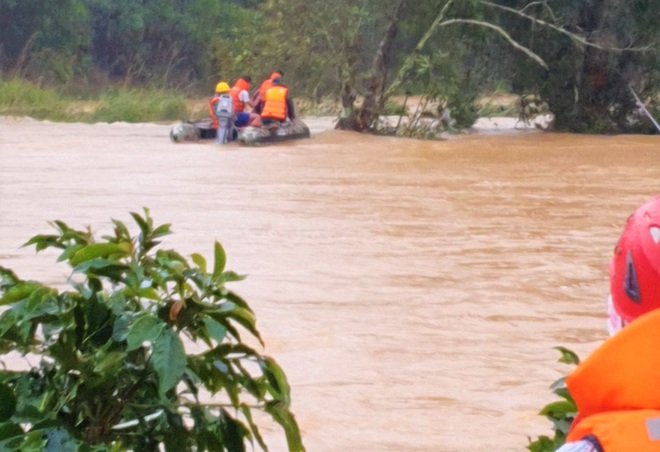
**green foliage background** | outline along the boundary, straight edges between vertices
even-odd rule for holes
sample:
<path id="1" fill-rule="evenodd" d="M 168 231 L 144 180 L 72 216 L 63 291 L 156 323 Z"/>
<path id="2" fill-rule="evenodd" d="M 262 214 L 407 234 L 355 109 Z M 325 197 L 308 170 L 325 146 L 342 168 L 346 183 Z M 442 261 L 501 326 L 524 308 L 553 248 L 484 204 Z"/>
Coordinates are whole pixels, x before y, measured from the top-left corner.
<path id="1" fill-rule="evenodd" d="M 232 83 L 238 76 L 249 75 L 258 83 L 279 68 L 295 94 L 318 102 L 327 97 L 337 100 L 348 85 L 360 96 L 367 95 L 372 63 L 396 5 L 403 5 L 397 36 L 384 75 L 391 84 L 412 55 L 429 63 L 424 71 L 406 71 L 404 83 L 390 94 L 426 94 L 451 106 L 460 122 L 468 124 L 475 115 L 474 99 L 495 89 L 540 95 L 557 117 L 557 128 L 578 131 L 649 131 L 629 118 L 635 108 L 628 86 L 632 86 L 656 114 L 660 81 L 660 8 L 651 0 L 624 0 L 539 2 L 528 0 L 334 0 L 153 0 L 142 2 L 127 0 L 60 0 L 52 3 L 39 0 L 5 0 L 0 5 L 0 79 L 11 80 L 14 76 L 73 95 L 101 91 L 113 86 L 171 89 L 188 94 L 207 95 L 220 78 Z M 496 29 L 508 33 L 511 38 L 546 62 L 546 69 L 509 44 Z M 434 23 L 441 10 L 444 16 L 439 26 Z"/>

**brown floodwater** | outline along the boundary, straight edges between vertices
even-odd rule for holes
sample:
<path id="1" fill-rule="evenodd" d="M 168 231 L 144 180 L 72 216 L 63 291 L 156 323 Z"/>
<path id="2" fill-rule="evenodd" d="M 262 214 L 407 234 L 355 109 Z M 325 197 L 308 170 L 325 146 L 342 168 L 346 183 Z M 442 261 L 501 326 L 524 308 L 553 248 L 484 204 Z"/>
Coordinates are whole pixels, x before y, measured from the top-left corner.
<path id="1" fill-rule="evenodd" d="M 58 285 L 66 281 L 67 267 L 55 264 L 55 255 L 19 247 L 32 235 L 53 231 L 47 221 L 60 219 L 76 227 L 90 225 L 101 234 L 110 230 L 110 218 L 131 222 L 129 212 L 149 207 L 156 223 L 172 223 L 173 233 L 163 244 L 187 254 L 199 252 L 210 258 L 215 239 L 227 248 L 228 268 L 249 276 L 231 287 L 254 307 L 268 353 L 282 365 L 292 385 L 293 405 L 308 451 L 442 451 L 525 450 L 528 438 L 551 433 L 550 423 L 536 413 L 554 398 L 547 386 L 571 368 L 559 362 L 555 346 L 564 345 L 585 356 L 606 337 L 607 262 L 628 215 L 642 202 L 660 192 L 660 138 L 644 136 L 595 136 L 554 133 L 476 134 L 438 142 L 368 136 L 331 130 L 330 121 L 310 120 L 313 138 L 265 147 L 218 146 L 213 143 L 173 144 L 168 140 L 169 124 L 65 124 L 0 118 L 0 265 L 14 269 L 21 277 Z M 267 426 L 265 435 L 273 451 L 286 449 L 279 430 Z"/>

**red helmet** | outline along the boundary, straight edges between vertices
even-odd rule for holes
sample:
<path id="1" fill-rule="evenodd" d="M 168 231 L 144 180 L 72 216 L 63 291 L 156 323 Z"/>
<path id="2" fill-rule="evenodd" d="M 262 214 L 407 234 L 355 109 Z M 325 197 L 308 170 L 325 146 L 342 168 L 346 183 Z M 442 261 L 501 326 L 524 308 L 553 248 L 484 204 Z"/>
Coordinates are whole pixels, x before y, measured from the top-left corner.
<path id="1" fill-rule="evenodd" d="M 630 322 L 643 314 L 660 307 L 660 197 L 659 195 L 637 209 L 628 219 L 625 229 L 615 248 L 614 255 L 609 265 L 610 277 L 610 291 L 614 306 L 617 312 L 626 322 Z"/>

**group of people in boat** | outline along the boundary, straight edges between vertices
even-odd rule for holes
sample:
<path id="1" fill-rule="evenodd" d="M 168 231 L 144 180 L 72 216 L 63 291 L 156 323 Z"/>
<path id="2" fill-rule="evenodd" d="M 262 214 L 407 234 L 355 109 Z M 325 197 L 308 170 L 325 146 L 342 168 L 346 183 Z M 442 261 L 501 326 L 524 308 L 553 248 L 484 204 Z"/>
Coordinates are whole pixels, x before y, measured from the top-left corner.
<path id="1" fill-rule="evenodd" d="M 215 95 L 209 100 L 209 113 L 213 129 L 217 130 L 218 142 L 230 141 L 234 130 L 247 126 L 258 127 L 276 125 L 295 120 L 295 110 L 287 87 L 283 81 L 283 73 L 280 69 L 270 75 L 251 96 L 250 91 L 252 81 L 250 76 L 241 76 L 231 88 L 226 81 L 220 81 L 215 88 Z"/>

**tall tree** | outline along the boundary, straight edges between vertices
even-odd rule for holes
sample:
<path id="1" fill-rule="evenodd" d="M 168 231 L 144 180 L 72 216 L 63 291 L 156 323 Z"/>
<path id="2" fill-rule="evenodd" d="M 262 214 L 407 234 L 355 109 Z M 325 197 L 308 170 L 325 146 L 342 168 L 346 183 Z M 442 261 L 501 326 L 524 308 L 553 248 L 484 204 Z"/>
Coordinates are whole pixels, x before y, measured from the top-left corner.
<path id="1" fill-rule="evenodd" d="M 174 0 L 153 0 L 149 2 L 136 2 L 128 0 L 86 0 L 91 14 L 94 32 L 93 58 L 97 65 L 112 77 L 129 81 L 168 83 L 168 77 L 181 80 L 189 80 L 204 76 L 209 69 L 205 62 L 209 57 L 215 32 L 221 25 L 219 18 L 222 17 L 221 3 L 211 0 L 200 0 L 185 3 Z"/>
<path id="2" fill-rule="evenodd" d="M 66 81 L 72 77 L 84 60 L 84 52 L 88 47 L 90 38 L 87 11 L 82 0 L 63 0 L 56 2 L 45 2 L 37 0 L 3 0 L 0 4 L 0 70 L 17 74 L 27 77 L 46 77 L 52 80 Z"/>
<path id="3" fill-rule="evenodd" d="M 652 123 L 639 116 L 632 89 L 641 93 L 643 98 L 652 98 L 659 81 L 660 30 L 657 26 L 660 21 L 660 11 L 652 6 L 649 0 L 626 1 L 616 0 L 588 0 L 577 2 L 565 0 L 554 3 L 518 1 L 509 6 L 484 2 L 509 15 L 498 18 L 510 28 L 517 30 L 517 36 L 547 61 L 548 71 L 538 71 L 526 62 L 518 59 L 512 69 L 514 85 L 520 90 L 539 92 L 555 115 L 557 129 L 579 132 L 651 132 Z"/>

